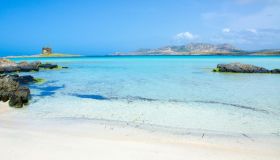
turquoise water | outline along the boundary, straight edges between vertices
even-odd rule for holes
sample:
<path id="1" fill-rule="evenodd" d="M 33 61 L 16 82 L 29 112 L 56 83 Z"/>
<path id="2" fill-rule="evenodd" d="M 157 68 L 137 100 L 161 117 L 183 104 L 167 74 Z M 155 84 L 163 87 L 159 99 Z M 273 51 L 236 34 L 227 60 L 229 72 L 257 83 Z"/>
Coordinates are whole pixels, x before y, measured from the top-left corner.
<path id="1" fill-rule="evenodd" d="M 253 64 L 271 69 L 280 67 L 280 57 L 254 57 L 242 56 L 238 57 L 228 56 L 140 56 L 136 57 L 90 57 L 68 58 L 13 59 L 17 61 L 32 61 L 37 60 L 56 63 L 62 66 L 68 66 L 69 69 L 56 70 L 52 71 L 47 70 L 34 73 L 27 73 L 39 78 L 43 78 L 47 80 L 43 85 L 31 85 L 32 99 L 30 105 L 20 110 L 15 110 L 14 114 L 22 116 L 47 119 L 72 118 L 85 119 L 97 119 L 109 121 L 123 121 L 128 123 L 137 124 L 157 125 L 165 127 L 176 127 L 186 129 L 197 129 L 224 132 L 262 134 L 279 134 L 280 130 L 280 75 L 272 74 L 247 74 L 215 73 L 211 71 L 219 63 L 239 62 Z"/>

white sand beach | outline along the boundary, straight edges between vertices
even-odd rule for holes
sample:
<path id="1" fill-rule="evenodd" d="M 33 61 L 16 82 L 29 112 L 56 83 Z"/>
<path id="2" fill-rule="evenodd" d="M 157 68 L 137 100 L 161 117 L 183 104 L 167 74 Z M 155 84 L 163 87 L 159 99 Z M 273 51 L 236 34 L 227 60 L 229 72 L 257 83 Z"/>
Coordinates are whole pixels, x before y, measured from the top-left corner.
<path id="1" fill-rule="evenodd" d="M 280 156 L 280 142 L 279 138 L 269 138 L 251 139 L 244 137 L 243 138 L 205 135 L 201 136 L 175 135 L 156 132 L 151 132 L 139 129 L 124 127 L 111 126 L 103 124 L 96 124 L 89 122 L 65 121 L 61 120 L 45 121 L 33 119 L 15 119 L 0 115 L 0 151 L 1 159 L 6 160 L 63 160 L 61 159 L 76 160 L 78 159 L 87 160 L 97 159 L 102 160 L 110 160 L 114 159 L 119 160 L 141 160 L 145 159 L 158 160 L 216 160 L 267 160 L 277 160 Z"/>
<path id="2" fill-rule="evenodd" d="M 8 103 L 0 102 L 0 114 L 2 114 L 10 110 Z"/>

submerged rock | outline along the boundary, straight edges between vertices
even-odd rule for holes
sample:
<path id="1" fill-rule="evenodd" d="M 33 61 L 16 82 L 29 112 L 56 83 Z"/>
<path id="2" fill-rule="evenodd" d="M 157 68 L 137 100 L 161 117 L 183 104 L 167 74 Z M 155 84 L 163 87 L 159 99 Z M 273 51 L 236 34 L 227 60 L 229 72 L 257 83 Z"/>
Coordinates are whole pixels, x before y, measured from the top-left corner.
<path id="1" fill-rule="evenodd" d="M 40 68 L 49 69 L 53 69 L 58 68 L 58 65 L 54 64 L 51 64 L 48 63 L 44 64 L 40 64 L 39 66 Z"/>
<path id="2" fill-rule="evenodd" d="M 219 64 L 216 66 L 218 67 L 213 70 L 215 72 L 227 72 L 244 73 L 280 73 L 279 71 L 280 71 L 279 69 L 269 70 L 265 68 L 253 65 L 248 64 L 236 63 L 231 63 L 229 64 Z"/>

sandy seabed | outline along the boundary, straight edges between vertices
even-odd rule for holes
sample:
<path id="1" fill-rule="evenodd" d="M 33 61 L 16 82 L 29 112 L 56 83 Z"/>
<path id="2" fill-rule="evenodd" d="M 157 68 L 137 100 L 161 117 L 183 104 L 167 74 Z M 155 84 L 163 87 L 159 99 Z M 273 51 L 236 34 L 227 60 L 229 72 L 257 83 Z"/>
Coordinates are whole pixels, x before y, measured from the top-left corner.
<path id="1" fill-rule="evenodd" d="M 153 131 L 149 131 L 141 129 L 104 124 L 97 124 L 89 121 L 69 120 L 49 120 L 27 119 L 18 119 L 7 116 L 11 108 L 5 103 L 0 103 L 0 159 L 7 160 L 60 160 L 64 159 L 71 160 L 90 160 L 94 159 L 103 160 L 169 160 L 235 160 L 279 160 L 280 154 L 280 140 L 279 136 L 270 137 L 266 136 L 254 138 L 246 137 L 224 136 L 203 134 L 203 136 L 199 135 L 177 135 Z"/>

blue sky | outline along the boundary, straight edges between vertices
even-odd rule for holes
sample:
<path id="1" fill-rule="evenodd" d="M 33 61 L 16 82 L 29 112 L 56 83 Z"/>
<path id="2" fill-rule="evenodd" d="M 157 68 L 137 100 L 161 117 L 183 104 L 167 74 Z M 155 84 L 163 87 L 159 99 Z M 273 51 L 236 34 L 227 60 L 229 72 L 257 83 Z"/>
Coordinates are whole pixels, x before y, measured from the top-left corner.
<path id="1" fill-rule="evenodd" d="M 110 0 L 20 0 L 0 0 L 0 55 L 22 55 L 39 53 L 42 46 L 51 46 L 55 52 L 90 54 L 105 54 L 120 51 L 128 51 L 135 50 L 139 48 L 155 48 L 167 45 L 171 45 L 184 44 L 192 42 L 225 43 L 230 43 L 240 48 L 249 50 L 262 49 L 269 49 L 280 48 L 280 0 L 179 0 Z"/>

